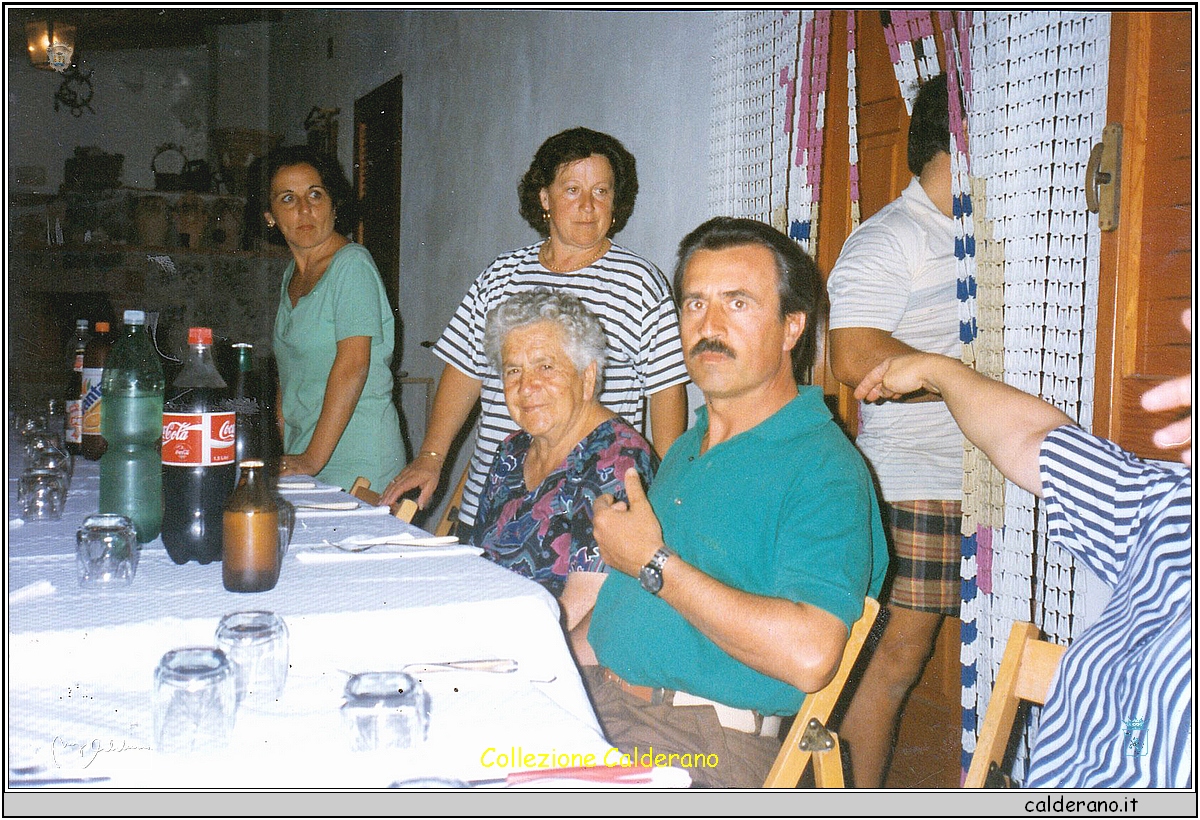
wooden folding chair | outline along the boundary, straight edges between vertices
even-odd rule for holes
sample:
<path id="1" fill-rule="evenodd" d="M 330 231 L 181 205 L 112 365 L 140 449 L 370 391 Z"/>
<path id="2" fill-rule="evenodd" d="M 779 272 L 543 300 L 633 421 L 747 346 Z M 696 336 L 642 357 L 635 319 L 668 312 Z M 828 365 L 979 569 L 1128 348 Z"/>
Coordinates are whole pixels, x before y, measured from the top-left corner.
<path id="1" fill-rule="evenodd" d="M 1002 771 L 1004 759 L 1021 701 L 1044 705 L 1048 689 L 1066 648 L 1040 639 L 1040 631 L 1035 625 L 1025 622 L 1014 622 L 996 678 L 970 768 L 964 783 L 965 788 L 990 788 L 989 773 L 998 787 L 1007 780 Z"/>
<path id="2" fill-rule="evenodd" d="M 864 614 L 854 623 L 845 647 L 842 660 L 832 681 L 819 691 L 807 695 L 798 714 L 764 783 L 765 788 L 795 788 L 810 760 L 813 764 L 815 785 L 819 788 L 840 788 L 845 786 L 840 744 L 837 734 L 828 730 L 826 725 L 879 612 L 879 603 L 868 596 L 864 602 Z"/>
<path id="3" fill-rule="evenodd" d="M 434 533 L 438 536 L 455 535 L 458 527 L 458 520 L 465 483 L 469 469 L 469 463 L 461 476 L 454 492 L 448 500 L 443 516 Z"/>
<path id="4" fill-rule="evenodd" d="M 361 500 L 374 505 L 379 505 L 382 496 L 370 489 L 370 482 L 367 478 L 360 476 L 355 479 L 350 489 L 350 493 Z M 391 514 L 401 520 L 407 522 L 411 522 L 418 509 L 416 502 L 410 499 L 401 499 L 389 507 Z"/>

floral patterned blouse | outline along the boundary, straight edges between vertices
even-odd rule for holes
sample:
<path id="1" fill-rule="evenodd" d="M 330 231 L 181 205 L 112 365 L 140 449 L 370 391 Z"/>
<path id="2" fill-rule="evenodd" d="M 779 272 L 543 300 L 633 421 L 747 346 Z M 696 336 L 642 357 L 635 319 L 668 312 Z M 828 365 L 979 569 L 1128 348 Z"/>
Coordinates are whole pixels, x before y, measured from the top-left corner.
<path id="1" fill-rule="evenodd" d="M 556 597 L 561 596 L 569 571 L 606 571 L 594 538 L 592 520 L 594 500 L 605 492 L 626 501 L 623 479 L 626 469 L 635 466 L 647 487 L 659 463 L 648 442 L 620 417 L 614 417 L 599 425 L 572 450 L 568 457 L 531 492 L 525 487 L 524 464 L 533 438 L 522 430 L 504 440 L 486 478 L 471 541 L 484 549 L 486 557 L 540 583 Z"/>

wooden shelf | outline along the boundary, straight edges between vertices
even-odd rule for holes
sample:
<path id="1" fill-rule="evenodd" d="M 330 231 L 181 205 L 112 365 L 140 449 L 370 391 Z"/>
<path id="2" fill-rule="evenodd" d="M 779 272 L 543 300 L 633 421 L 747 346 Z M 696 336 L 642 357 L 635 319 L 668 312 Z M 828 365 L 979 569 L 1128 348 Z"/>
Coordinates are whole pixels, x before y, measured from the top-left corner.
<path id="1" fill-rule="evenodd" d="M 154 255 L 170 255 L 222 256 L 236 258 L 253 259 L 257 258 L 285 260 L 291 258 L 287 248 L 271 246 L 268 250 L 226 250 L 218 248 L 194 248 L 155 246 L 142 246 L 126 244 L 101 243 L 52 245 L 41 245 L 34 243 L 20 243 L 13 248 L 15 253 L 51 255 L 55 254 L 81 256 L 86 255 L 107 256 L 115 254 Z"/>

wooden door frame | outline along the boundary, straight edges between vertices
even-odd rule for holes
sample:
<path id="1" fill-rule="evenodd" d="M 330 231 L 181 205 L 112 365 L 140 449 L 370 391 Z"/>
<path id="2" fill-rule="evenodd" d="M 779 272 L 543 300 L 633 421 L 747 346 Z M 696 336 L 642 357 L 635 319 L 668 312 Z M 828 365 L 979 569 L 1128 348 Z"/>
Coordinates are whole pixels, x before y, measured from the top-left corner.
<path id="1" fill-rule="evenodd" d="M 1190 252 L 1190 235 L 1166 237 L 1187 244 L 1189 258 L 1166 270 L 1147 271 L 1149 243 L 1163 241 L 1163 226 L 1157 223 L 1151 210 L 1162 191 L 1148 189 L 1146 169 L 1163 160 L 1150 144 L 1156 122 L 1167 115 L 1151 104 L 1151 88 L 1164 46 L 1155 35 L 1155 27 L 1173 26 L 1172 14 L 1181 16 L 1189 12 L 1123 12 L 1111 13 L 1107 122 L 1121 124 L 1123 130 L 1118 227 L 1101 235 L 1093 422 L 1093 432 L 1144 458 L 1178 461 L 1178 452 L 1162 451 L 1153 445 L 1151 435 L 1165 420 L 1140 408 L 1140 397 L 1146 390 L 1182 372 L 1157 372 L 1165 369 L 1147 349 L 1147 335 L 1143 326 L 1148 310 L 1145 276 L 1182 276 L 1180 284 L 1188 282 L 1193 264 Z M 1158 317 L 1165 325 L 1163 335 L 1179 348 L 1191 346 L 1175 314 Z M 1194 231 L 1189 186 L 1186 208 Z M 1193 21 L 1187 20 L 1187 31 L 1192 31 Z M 1194 133 L 1185 140 L 1190 147 Z"/>
<path id="2" fill-rule="evenodd" d="M 371 119 L 370 112 L 385 111 L 396 111 L 396 120 L 402 120 L 402 75 L 398 75 L 355 101 L 354 110 L 354 141 L 353 152 L 354 184 L 355 194 L 361 202 L 366 190 L 367 176 L 370 170 L 365 158 L 367 121 Z M 396 242 L 397 256 L 396 281 L 390 282 L 384 276 L 384 283 L 390 299 L 394 299 L 393 310 L 397 310 L 399 301 L 399 258 L 400 208 L 402 187 L 400 170 L 401 166 L 402 131 L 398 130 L 393 143 L 396 149 L 396 160 L 392 165 L 392 195 L 396 203 L 394 237 Z M 364 242 L 364 215 L 360 210 L 355 230 L 356 242 Z"/>

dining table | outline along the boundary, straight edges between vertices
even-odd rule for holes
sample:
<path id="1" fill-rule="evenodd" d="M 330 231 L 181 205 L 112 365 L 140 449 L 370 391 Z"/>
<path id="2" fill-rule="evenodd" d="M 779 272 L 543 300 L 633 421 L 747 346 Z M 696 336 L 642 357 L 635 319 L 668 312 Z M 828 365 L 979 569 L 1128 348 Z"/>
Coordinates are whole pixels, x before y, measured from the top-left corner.
<path id="1" fill-rule="evenodd" d="M 76 569 L 76 530 L 99 507 L 99 464 L 77 457 L 62 519 L 22 522 L 14 503 L 20 464 L 20 442 L 11 442 L 8 476 L 6 727 L 8 753 L 6 783 L 10 789 L 353 789 L 487 787 L 578 788 L 686 787 L 691 780 L 682 768 L 632 768 L 604 737 L 561 629 L 558 603 L 543 587 L 482 557 L 477 547 L 432 539 L 428 533 L 313 477 L 281 477 L 275 489 L 295 510 L 294 525 L 275 588 L 258 594 L 225 591 L 220 562 L 175 564 L 158 537 L 142 545 L 133 583 L 95 589 L 80 586 Z M 182 647 L 215 646 L 214 632 L 223 615 L 263 610 L 282 617 L 288 631 L 288 672 L 279 697 L 241 701 L 227 746 L 204 752 L 174 753 L 156 748 L 152 715 L 154 670 L 165 653 Z M 356 751 L 343 709 L 347 681 L 356 673 L 408 671 L 429 694 L 428 735 L 407 747 Z M 480 670 L 455 664 L 495 660 Z"/>

